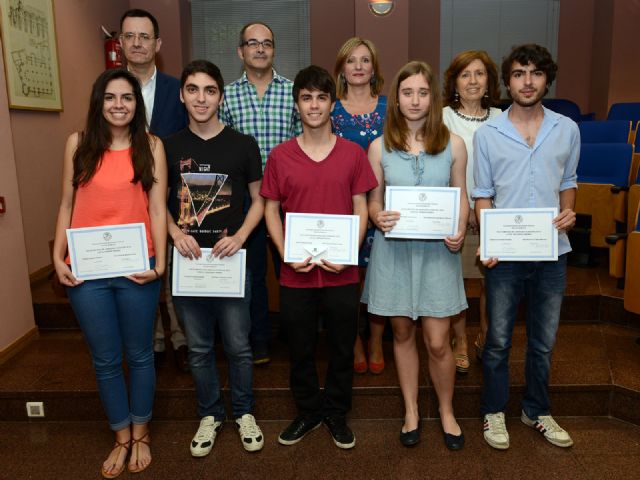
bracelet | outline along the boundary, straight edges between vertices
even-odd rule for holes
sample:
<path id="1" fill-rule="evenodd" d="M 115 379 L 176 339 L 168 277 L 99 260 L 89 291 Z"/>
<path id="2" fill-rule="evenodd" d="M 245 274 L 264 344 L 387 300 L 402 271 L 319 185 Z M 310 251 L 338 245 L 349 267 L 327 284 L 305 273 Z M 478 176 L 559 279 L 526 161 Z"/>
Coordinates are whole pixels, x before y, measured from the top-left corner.
<path id="1" fill-rule="evenodd" d="M 156 279 L 159 279 L 160 278 L 160 274 L 158 272 L 155 267 L 152 269 L 156 276 Z"/>

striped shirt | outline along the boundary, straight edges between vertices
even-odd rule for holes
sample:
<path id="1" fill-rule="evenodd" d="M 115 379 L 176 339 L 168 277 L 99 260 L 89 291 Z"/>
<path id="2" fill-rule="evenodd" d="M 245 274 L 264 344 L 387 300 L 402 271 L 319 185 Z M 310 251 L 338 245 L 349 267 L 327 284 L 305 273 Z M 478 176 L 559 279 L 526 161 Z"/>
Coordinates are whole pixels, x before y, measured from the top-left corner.
<path id="1" fill-rule="evenodd" d="M 292 94 L 293 82 L 277 74 L 274 69 L 272 79 L 262 99 L 258 98 L 256 87 L 249 81 L 245 71 L 242 77 L 226 86 L 224 92 L 224 102 L 220 112 L 220 120 L 226 125 L 244 134 L 253 136 L 259 144 L 263 170 L 269 154 L 273 147 L 301 133 L 301 125 L 299 115 L 295 109 Z"/>

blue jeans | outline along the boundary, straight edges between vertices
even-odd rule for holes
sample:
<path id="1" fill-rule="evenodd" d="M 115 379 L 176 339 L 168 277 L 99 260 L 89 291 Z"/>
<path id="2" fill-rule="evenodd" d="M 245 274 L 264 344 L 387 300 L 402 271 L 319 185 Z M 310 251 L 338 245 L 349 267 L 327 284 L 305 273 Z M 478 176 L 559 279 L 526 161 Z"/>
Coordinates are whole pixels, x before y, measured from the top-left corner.
<path id="1" fill-rule="evenodd" d="M 96 375 L 100 397 L 106 412 L 111 429 L 115 431 L 125 428 L 131 423 L 144 424 L 151 420 L 156 381 L 153 352 L 153 335 L 156 311 L 158 306 L 161 282 L 157 280 L 141 286 L 123 277 L 108 279 L 88 280 L 77 286 L 66 289 L 72 308 L 89 346 Z M 123 348 L 129 373 L 129 391 L 128 395 L 122 366 Z M 156 263 L 151 258 L 151 267 Z"/>
<path id="2" fill-rule="evenodd" d="M 215 359 L 214 343 L 216 323 L 222 338 L 222 342 L 228 361 L 233 416 L 237 418 L 253 410 L 253 393 L 252 389 L 253 371 L 252 354 L 249 338 L 251 323 L 249 309 L 251 294 L 251 275 L 247 269 L 244 298 L 192 297 L 174 295 L 173 300 L 176 311 L 184 326 L 189 353 L 189 363 L 196 390 L 198 402 L 198 413 L 200 417 L 213 416 L 219 419 L 225 419 L 225 411 Z"/>
<path id="3" fill-rule="evenodd" d="M 550 414 L 550 403 L 548 389 L 551 358 L 559 323 L 560 313 L 566 282 L 566 266 L 567 254 L 559 256 L 558 262 L 501 262 L 493 268 L 485 270 L 485 278 L 489 324 L 482 361 L 483 365 L 484 383 L 481 408 L 482 414 L 504 412 L 507 406 L 509 394 L 509 355 L 512 343 L 512 336 L 519 303 L 522 298 L 526 298 L 526 322 L 527 344 L 525 367 L 525 378 L 526 384 L 522 408 L 529 418 Z"/>

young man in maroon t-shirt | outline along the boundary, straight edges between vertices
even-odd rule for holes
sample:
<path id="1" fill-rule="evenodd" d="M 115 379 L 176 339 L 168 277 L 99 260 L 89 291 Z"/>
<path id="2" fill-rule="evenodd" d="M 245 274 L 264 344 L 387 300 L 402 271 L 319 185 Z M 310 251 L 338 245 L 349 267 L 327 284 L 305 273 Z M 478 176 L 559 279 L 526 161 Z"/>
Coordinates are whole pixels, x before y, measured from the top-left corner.
<path id="1" fill-rule="evenodd" d="M 290 384 L 298 410 L 298 416 L 279 436 L 278 441 L 285 445 L 295 444 L 324 421 L 338 447 L 347 449 L 355 446 L 355 436 L 346 424 L 346 415 L 351 407 L 353 375 L 353 347 L 357 331 L 359 280 L 357 266 L 336 265 L 323 259 L 318 265 L 309 258 L 303 262 L 283 264 L 280 277 L 281 320 L 288 339 L 291 365 Z M 355 215 L 360 217 L 359 243 L 363 240 L 367 222 L 366 193 L 378 184 L 362 148 L 354 143 L 335 136 L 331 131 L 330 114 L 336 98 L 334 81 L 326 70 L 316 66 L 310 66 L 300 71 L 294 81 L 293 96 L 304 129 L 301 135 L 274 148 L 267 161 L 260 193 L 266 198 L 265 217 L 269 233 L 280 254 L 284 259 L 284 234 L 280 212 Z M 327 332 L 329 359 L 324 394 L 320 389 L 315 359 L 318 314 L 321 309 Z"/>

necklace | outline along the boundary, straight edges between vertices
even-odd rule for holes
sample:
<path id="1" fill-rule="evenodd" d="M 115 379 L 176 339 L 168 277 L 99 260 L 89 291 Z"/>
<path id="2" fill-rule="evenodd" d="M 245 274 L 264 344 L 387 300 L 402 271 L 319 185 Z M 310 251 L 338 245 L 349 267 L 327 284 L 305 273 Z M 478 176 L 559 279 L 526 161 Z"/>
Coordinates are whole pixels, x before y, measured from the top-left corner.
<path id="1" fill-rule="evenodd" d="M 489 119 L 490 113 L 490 109 L 488 108 L 487 107 L 486 114 L 482 116 L 469 116 L 462 113 L 457 110 L 453 110 L 457 116 L 463 119 L 464 120 L 474 122 L 484 122 Z"/>

